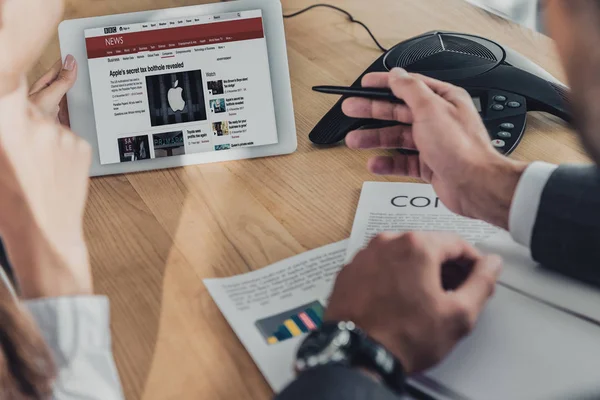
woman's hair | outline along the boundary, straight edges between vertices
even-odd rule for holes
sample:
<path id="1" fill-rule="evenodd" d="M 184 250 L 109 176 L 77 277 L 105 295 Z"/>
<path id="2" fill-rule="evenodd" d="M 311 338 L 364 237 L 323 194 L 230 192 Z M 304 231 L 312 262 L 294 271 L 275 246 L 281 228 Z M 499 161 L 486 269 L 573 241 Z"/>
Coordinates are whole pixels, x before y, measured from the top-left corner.
<path id="1" fill-rule="evenodd" d="M 20 305 L 3 280 L 0 277 L 0 400 L 46 400 L 51 398 L 53 384 L 55 376 L 55 370 L 50 351 L 33 320 Z"/>

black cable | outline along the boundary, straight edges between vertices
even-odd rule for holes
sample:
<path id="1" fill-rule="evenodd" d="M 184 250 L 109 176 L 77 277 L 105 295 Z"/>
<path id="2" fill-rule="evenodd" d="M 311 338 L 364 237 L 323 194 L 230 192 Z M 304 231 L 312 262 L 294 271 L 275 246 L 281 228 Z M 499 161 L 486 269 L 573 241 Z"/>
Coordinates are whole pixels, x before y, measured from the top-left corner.
<path id="1" fill-rule="evenodd" d="M 328 4 L 316 4 L 306 8 L 288 15 L 284 14 L 284 18 L 292 18 L 300 15 L 315 8 L 319 7 L 323 7 L 333 9 L 342 13 L 346 15 L 351 23 L 355 23 L 363 27 L 368 33 L 379 49 L 384 53 L 389 50 L 383 47 L 377 39 L 372 32 L 369 27 L 362 22 L 355 19 L 352 14 L 345 10 L 341 8 Z"/>

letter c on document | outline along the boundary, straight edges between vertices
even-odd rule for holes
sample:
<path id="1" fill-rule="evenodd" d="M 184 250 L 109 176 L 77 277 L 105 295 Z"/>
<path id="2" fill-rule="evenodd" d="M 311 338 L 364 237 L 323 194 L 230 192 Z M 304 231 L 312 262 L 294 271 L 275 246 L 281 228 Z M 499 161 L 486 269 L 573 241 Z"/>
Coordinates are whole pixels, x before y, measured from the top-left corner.
<path id="1" fill-rule="evenodd" d="M 398 197 L 394 197 L 391 201 L 391 204 L 395 207 L 407 207 L 407 204 L 399 204 L 399 199 L 408 199 L 408 196 L 396 196 Z"/>

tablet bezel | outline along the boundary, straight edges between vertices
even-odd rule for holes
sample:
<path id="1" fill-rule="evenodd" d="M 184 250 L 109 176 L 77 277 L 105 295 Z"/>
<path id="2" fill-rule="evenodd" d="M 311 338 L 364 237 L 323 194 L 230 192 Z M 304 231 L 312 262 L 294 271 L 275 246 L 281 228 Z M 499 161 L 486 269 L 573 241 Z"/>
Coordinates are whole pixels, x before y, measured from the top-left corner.
<path id="1" fill-rule="evenodd" d="M 297 140 L 282 9 L 281 0 L 241 0 L 232 2 L 208 4 L 150 11 L 96 17 L 63 21 L 59 27 L 59 38 L 62 57 L 71 54 L 78 60 L 78 80 L 67 95 L 71 127 L 74 132 L 89 142 L 93 149 L 93 158 L 90 172 L 90 176 L 99 176 L 128 173 L 226 161 L 280 155 L 293 153 L 297 148 Z M 273 145 L 243 148 L 224 151 L 194 154 L 187 154 L 181 156 L 115 164 L 101 165 L 99 154 L 84 31 L 90 28 L 117 25 L 123 25 L 203 15 L 252 10 L 262 9 L 265 34 L 267 42 L 279 143 Z"/>

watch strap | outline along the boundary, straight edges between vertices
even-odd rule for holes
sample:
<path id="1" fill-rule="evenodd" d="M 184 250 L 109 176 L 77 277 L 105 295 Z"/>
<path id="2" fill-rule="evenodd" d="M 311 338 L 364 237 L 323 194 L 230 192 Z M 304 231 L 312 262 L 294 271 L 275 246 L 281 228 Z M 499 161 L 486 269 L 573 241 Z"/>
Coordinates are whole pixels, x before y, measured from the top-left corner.
<path id="1" fill-rule="evenodd" d="M 297 372 L 302 372 L 318 366 L 329 365 L 341 365 L 356 368 L 361 368 L 378 375 L 388 387 L 397 393 L 404 393 L 405 373 L 401 362 L 384 346 L 369 336 L 351 321 L 341 321 L 337 322 L 327 321 L 319 329 L 308 336 L 298 350 L 296 365 Z"/>

